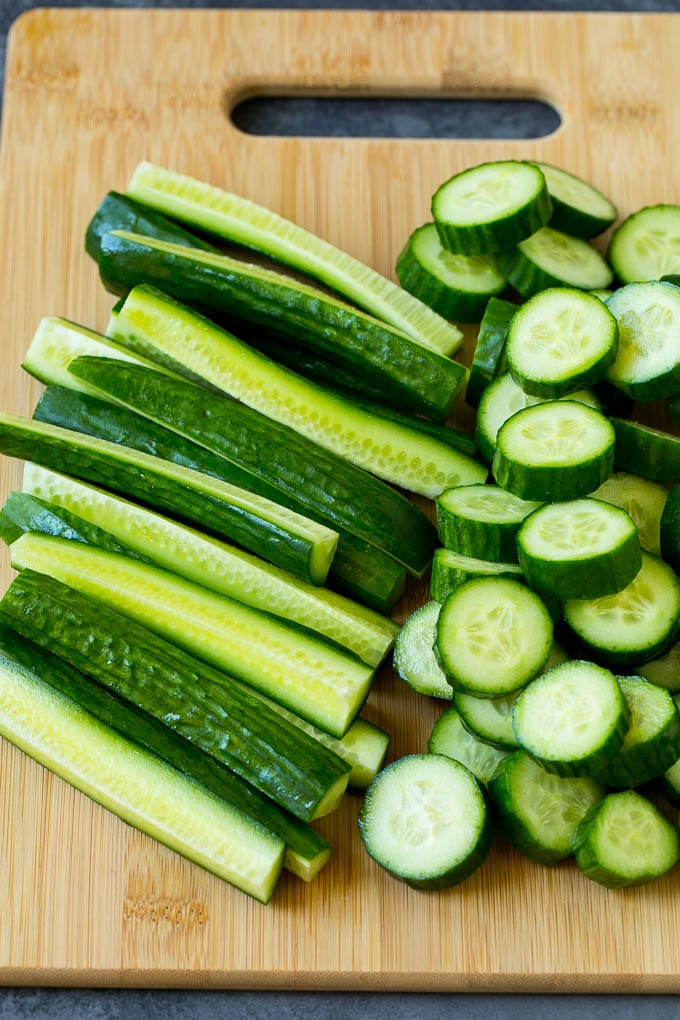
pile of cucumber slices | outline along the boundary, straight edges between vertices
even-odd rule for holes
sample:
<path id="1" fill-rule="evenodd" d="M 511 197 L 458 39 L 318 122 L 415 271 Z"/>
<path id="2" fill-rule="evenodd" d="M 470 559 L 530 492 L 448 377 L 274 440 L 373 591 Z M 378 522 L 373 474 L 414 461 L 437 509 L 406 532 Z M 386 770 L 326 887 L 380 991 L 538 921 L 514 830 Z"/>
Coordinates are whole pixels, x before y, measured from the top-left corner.
<path id="1" fill-rule="evenodd" d="M 105 335 L 56 316 L 39 322 L 22 367 L 46 386 L 30 418 L 0 413 L 0 453 L 25 461 L 23 485 L 0 509 L 0 530 L 18 574 L 0 601 L 0 734 L 121 817 L 264 903 L 270 899 L 283 868 L 310 881 L 328 860 L 332 849 L 312 823 L 337 808 L 348 786 L 366 793 L 358 824 L 367 851 L 394 875 L 420 888 L 442 888 L 460 882 L 483 864 L 497 825 L 520 851 L 549 865 L 572 854 L 587 877 L 610 886 L 635 884 L 666 872 L 680 856 L 678 836 L 651 789 L 680 800 L 680 650 L 680 488 L 680 437 L 635 421 L 636 405 L 663 400 L 680 417 L 680 208 L 662 205 L 636 213 L 616 228 L 606 254 L 591 240 L 616 223 L 617 209 L 588 183 L 547 164 L 505 161 L 471 168 L 443 184 L 432 200 L 433 221 L 413 232 L 396 262 L 398 285 L 279 215 L 216 187 L 146 162 L 136 168 L 125 193 L 109 192 L 94 213 L 84 242 L 106 288 L 117 297 Z M 360 715 L 375 678 L 393 650 L 395 670 L 420 694 L 451 701 L 431 733 L 428 748 L 384 766 L 390 735 Z M 406 588 L 429 578 L 431 598 L 400 627 L 390 616 Z M 454 358 L 468 322 L 479 326 L 469 369 Z M 462 400 L 477 411 L 475 434 L 451 423 Z"/>

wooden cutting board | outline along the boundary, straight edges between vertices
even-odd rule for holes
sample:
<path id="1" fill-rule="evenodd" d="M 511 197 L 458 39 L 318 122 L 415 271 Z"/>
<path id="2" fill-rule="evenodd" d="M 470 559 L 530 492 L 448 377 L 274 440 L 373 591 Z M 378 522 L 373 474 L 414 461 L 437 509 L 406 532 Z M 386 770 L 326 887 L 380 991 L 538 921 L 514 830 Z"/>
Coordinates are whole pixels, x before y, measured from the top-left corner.
<path id="1" fill-rule="evenodd" d="M 18 367 L 40 316 L 57 313 L 103 330 L 111 304 L 82 248 L 86 222 L 108 188 L 123 189 L 136 163 L 143 158 L 201 177 L 274 208 L 388 274 L 408 233 L 427 218 L 435 186 L 456 171 L 484 159 L 543 158 L 587 177 L 614 199 L 623 215 L 649 202 L 680 201 L 680 107 L 678 91 L 679 15 L 102 10 L 37 10 L 22 16 L 10 32 L 0 168 L 0 333 L 3 345 L 1 407 L 30 414 L 40 390 Z M 5 744 L 0 747 L 0 983 L 271 988 L 556 991 L 680 991 L 680 871 L 639 890 L 609 892 L 583 879 L 569 861 L 551 870 L 523 860 L 499 838 L 485 867 L 463 885 L 441 894 L 414 892 L 383 874 L 362 851 L 356 828 L 358 799 L 350 797 L 338 814 L 319 823 L 335 847 L 334 859 L 311 886 L 285 875 L 270 905 L 260 906 L 126 826 Z M 261 93 L 539 98 L 558 108 L 563 124 L 552 136 L 537 141 L 298 139 L 248 137 L 232 127 L 227 111 L 242 97 Z M 411 694 L 386 668 L 380 676 L 366 713 L 393 733 L 392 756 L 423 749 L 438 708 Z M 1 497 L 20 484 L 20 465 L 2 463 Z M 412 608 L 426 593 L 413 590 L 401 610 Z M 2 590 L 12 575 L 3 551 Z"/>

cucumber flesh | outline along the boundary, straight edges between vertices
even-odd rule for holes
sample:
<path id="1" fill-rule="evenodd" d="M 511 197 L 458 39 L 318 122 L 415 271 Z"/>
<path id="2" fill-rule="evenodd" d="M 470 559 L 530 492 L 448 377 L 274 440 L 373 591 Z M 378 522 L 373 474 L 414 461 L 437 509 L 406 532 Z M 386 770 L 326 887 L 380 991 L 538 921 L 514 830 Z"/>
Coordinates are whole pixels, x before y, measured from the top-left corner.
<path id="1" fill-rule="evenodd" d="M 630 283 L 618 289 L 606 302 L 606 306 L 617 321 L 619 338 L 617 356 L 607 370 L 606 379 L 634 400 L 651 401 L 672 397 L 680 393 L 680 289 L 661 282 Z"/>
<path id="2" fill-rule="evenodd" d="M 510 752 L 496 747 L 474 735 L 465 725 L 461 716 L 454 705 L 445 710 L 434 725 L 428 741 L 428 751 L 433 754 L 442 754 L 462 763 L 485 786 L 489 783 L 499 764 Z"/>
<path id="3" fill-rule="evenodd" d="M 394 648 L 393 665 L 396 672 L 415 693 L 451 701 L 453 691 L 444 674 L 435 655 L 434 648 L 437 621 L 441 606 L 435 600 L 426 603 L 408 617 L 397 636 Z"/>
<path id="4" fill-rule="evenodd" d="M 680 272 L 680 206 L 669 204 L 659 204 L 646 207 L 627 217 L 618 227 L 612 236 L 607 254 L 618 279 L 624 284 L 649 281 Z"/>

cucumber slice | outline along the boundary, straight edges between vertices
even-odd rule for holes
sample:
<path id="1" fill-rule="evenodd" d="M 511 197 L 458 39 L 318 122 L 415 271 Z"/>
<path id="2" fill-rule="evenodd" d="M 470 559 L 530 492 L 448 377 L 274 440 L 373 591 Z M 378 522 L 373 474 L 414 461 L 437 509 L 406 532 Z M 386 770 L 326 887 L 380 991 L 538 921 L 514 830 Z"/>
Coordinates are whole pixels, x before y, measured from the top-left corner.
<path id="1" fill-rule="evenodd" d="M 669 492 L 668 488 L 660 484 L 625 471 L 614 472 L 600 487 L 591 494 L 594 499 L 602 500 L 620 507 L 630 515 L 637 528 L 641 547 L 647 551 L 660 556 L 660 522 Z"/>
<path id="2" fill-rule="evenodd" d="M 589 497 L 544 505 L 528 516 L 520 528 L 517 537 L 519 563 L 527 583 L 541 593 L 561 600 L 585 598 L 590 599 L 618 592 L 633 580 L 642 565 L 641 552 L 637 529 L 631 517 L 618 507 Z"/>
<path id="3" fill-rule="evenodd" d="M 505 344 L 510 323 L 518 306 L 511 302 L 492 297 L 488 302 L 481 321 L 470 367 L 465 395 L 466 402 L 473 407 L 477 407 L 483 392 L 489 384 L 500 372 L 504 364 Z"/>
<path id="4" fill-rule="evenodd" d="M 512 713 L 516 695 L 511 695 L 499 698 L 480 698 L 457 690 L 453 695 L 453 704 L 460 716 L 463 725 L 475 738 L 503 751 L 512 751 L 518 747 L 512 724 Z"/>
<path id="5" fill-rule="evenodd" d="M 384 764 L 390 741 L 390 734 L 376 725 L 362 718 L 357 718 L 340 741 L 336 741 L 319 730 L 315 738 L 333 750 L 351 766 L 348 784 L 351 789 L 359 791 L 366 790 Z"/>
<path id="6" fill-rule="evenodd" d="M 419 431 L 372 414 L 349 399 L 315 385 L 270 361 L 207 320 L 149 287 L 140 286 L 131 291 L 116 319 L 116 340 L 135 350 L 142 350 L 162 362 L 167 358 L 174 367 L 181 363 L 184 371 L 233 396 L 278 422 L 286 424 L 326 449 L 405 489 L 433 498 L 450 485 L 484 480 L 487 470 L 476 460 Z"/>
<path id="7" fill-rule="evenodd" d="M 48 424 L 7 414 L 0 414 L 0 450 L 6 455 L 37 462 L 106 486 L 160 509 L 175 513 L 219 536 L 231 539 L 286 569 L 315 583 L 323 583 L 337 545 L 337 534 L 326 527 L 241 488 L 151 455 Z"/>
<path id="8" fill-rule="evenodd" d="M 522 750 L 518 750 L 503 761 L 489 785 L 489 794 L 494 805 L 499 826 L 516 849 L 524 855 L 545 865 L 552 865 L 572 855 L 572 845 L 578 826 L 588 810 L 604 796 L 604 788 L 595 780 L 589 777 L 564 777 L 549 772 Z"/>
<path id="9" fill-rule="evenodd" d="M 37 672 L 24 668 L 2 654 L 0 658 L 0 734 L 51 771 L 134 826 L 264 903 L 271 898 L 282 868 L 285 849 L 284 841 L 225 803 L 184 774 L 126 739 L 41 679 Z"/>
<path id="10" fill-rule="evenodd" d="M 435 655 L 434 646 L 437 621 L 441 606 L 437 601 L 430 601 L 422 606 L 408 617 L 398 634 L 395 642 L 393 660 L 394 670 L 416 693 L 451 701 L 453 691 L 444 674 Z"/>
<path id="11" fill-rule="evenodd" d="M 508 160 L 480 164 L 453 176 L 438 188 L 432 199 L 432 213 L 442 244 L 451 251 L 468 255 L 500 252 L 528 237 L 548 221 L 552 207 L 542 173 L 533 164 Z"/>
<path id="12" fill-rule="evenodd" d="M 526 393 L 547 399 L 554 399 L 588 387 L 601 378 L 616 356 L 618 331 L 615 318 L 603 303 L 586 292 L 566 287 L 557 287 L 544 290 L 533 296 L 517 310 L 510 323 L 505 352 L 509 373 Z"/>
<path id="13" fill-rule="evenodd" d="M 496 449 L 492 464 L 492 473 L 497 483 L 523 500 L 546 502 L 575 499 L 589 494 L 609 476 L 613 468 L 615 432 L 611 422 L 598 411 L 575 400 L 548 401 L 524 408 L 507 420 L 498 431 Z"/>
<path id="14" fill-rule="evenodd" d="M 432 754 L 441 754 L 461 763 L 484 785 L 488 784 L 500 763 L 510 752 L 499 749 L 473 735 L 465 726 L 457 709 L 453 706 L 445 710 L 434 725 L 428 741 L 428 751 Z"/>
<path id="15" fill-rule="evenodd" d="M 247 552 L 106 491 L 27 462 L 24 467 L 23 491 L 42 498 L 78 516 L 123 543 L 135 554 L 207 588 L 317 632 L 351 651 L 373 667 L 379 665 L 388 654 L 399 627 L 382 615 L 323 587 L 309 584 Z"/>
<path id="16" fill-rule="evenodd" d="M 413 232 L 398 257 L 396 264 L 396 275 L 403 287 L 446 319 L 464 323 L 479 322 L 489 299 L 505 289 L 507 282 L 498 269 L 494 257 L 490 255 L 462 255 L 443 247 L 435 224 L 429 222 Z"/>
<path id="17" fill-rule="evenodd" d="M 588 878 L 608 888 L 616 888 L 639 885 L 663 875 L 675 865 L 680 857 L 680 844 L 678 832 L 652 803 L 634 790 L 609 794 L 589 810 L 578 828 L 574 844 L 576 862 L 581 872 Z"/>
<path id="18" fill-rule="evenodd" d="M 674 642 L 666 653 L 636 667 L 636 672 L 650 683 L 663 688 L 674 694 L 680 692 L 680 642 Z"/>
<path id="19" fill-rule="evenodd" d="M 11 546 L 12 565 L 18 570 L 28 569 L 51 577 L 115 609 L 201 659 L 211 663 L 337 737 L 343 736 L 362 706 L 373 679 L 372 668 L 330 643 L 265 613 L 209 591 L 170 572 L 76 542 L 34 534 L 25 534 Z"/>
<path id="20" fill-rule="evenodd" d="M 450 549 L 440 548 L 434 552 L 430 583 L 430 594 L 433 599 L 441 603 L 457 587 L 465 581 L 473 577 L 498 576 L 522 577 L 521 569 L 517 563 L 506 563 L 489 561 L 463 555 Z"/>
<path id="21" fill-rule="evenodd" d="M 502 253 L 498 256 L 500 269 L 519 294 L 526 299 L 543 290 L 554 287 L 572 287 L 587 291 L 608 288 L 613 278 L 613 273 L 606 260 L 590 242 L 568 235 L 549 226 L 545 226 L 520 243 L 516 248 Z"/>
<path id="22" fill-rule="evenodd" d="M 516 535 L 524 519 L 538 507 L 539 503 L 522 500 L 498 486 L 478 484 L 447 489 L 436 501 L 437 528 L 440 540 L 445 547 L 469 557 L 499 562 L 514 562 L 517 558 Z"/>
<path id="23" fill-rule="evenodd" d="M 612 672 L 591 662 L 573 660 L 554 667 L 532 680 L 518 696 L 513 711 L 513 726 L 518 743 L 547 770 L 562 776 L 588 776 L 614 755 L 621 746 L 629 721 L 629 712 L 624 697 Z"/>
<path id="24" fill-rule="evenodd" d="M 674 396 L 680 392 L 680 289 L 661 282 L 630 283 L 618 289 L 607 301 L 606 306 L 616 319 L 618 325 L 619 343 L 616 358 L 607 370 L 606 379 L 636 401 L 651 401 Z"/>
<path id="25" fill-rule="evenodd" d="M 561 168 L 543 162 L 533 161 L 544 175 L 552 204 L 550 226 L 569 235 L 588 239 L 601 233 L 614 223 L 618 215 L 617 209 L 605 195 L 583 179 Z"/>
<path id="26" fill-rule="evenodd" d="M 638 787 L 661 775 L 680 758 L 680 716 L 670 692 L 640 677 L 617 677 L 629 710 L 629 725 L 622 746 L 612 758 L 597 770 L 597 778 L 607 786 L 619 789 Z"/>
<path id="27" fill-rule="evenodd" d="M 453 687 L 481 697 L 498 697 L 516 692 L 539 672 L 547 660 L 553 640 L 553 622 L 541 598 L 520 582 L 507 578 L 472 578 L 454 590 L 443 603 L 437 624 L 435 648 L 444 672 Z"/>
<path id="28" fill-rule="evenodd" d="M 610 417 L 616 436 L 615 459 L 615 468 L 632 472 L 650 480 L 668 483 L 680 482 L 680 438 L 666 431 L 616 417 Z"/>
<path id="29" fill-rule="evenodd" d="M 607 255 L 617 277 L 623 284 L 659 280 L 662 276 L 680 273 L 680 206 L 671 204 L 656 204 L 639 210 L 626 218 L 618 227 L 612 236 Z"/>
<path id="30" fill-rule="evenodd" d="M 572 631 L 591 655 L 608 664 L 638 666 L 653 659 L 666 651 L 675 639 L 680 612 L 680 582 L 671 567 L 651 554 L 643 552 L 641 569 L 631 583 L 618 593 L 591 600 L 575 599 L 566 601 L 563 607 L 564 619 Z"/>
<path id="31" fill-rule="evenodd" d="M 459 883 L 470 876 L 482 865 L 490 849 L 492 828 L 484 796 L 475 778 L 463 765 L 442 755 L 420 754 L 403 757 L 385 768 L 370 786 L 359 814 L 359 831 L 366 850 L 373 859 L 395 877 L 418 889 L 443 889 Z"/>
<path id="32" fill-rule="evenodd" d="M 198 180 L 142 161 L 135 170 L 126 190 L 128 195 L 176 220 L 259 252 L 305 273 L 339 293 L 361 308 L 407 333 L 424 346 L 450 356 L 462 343 L 461 332 L 407 292 L 366 265 L 305 229 L 250 201 Z"/>

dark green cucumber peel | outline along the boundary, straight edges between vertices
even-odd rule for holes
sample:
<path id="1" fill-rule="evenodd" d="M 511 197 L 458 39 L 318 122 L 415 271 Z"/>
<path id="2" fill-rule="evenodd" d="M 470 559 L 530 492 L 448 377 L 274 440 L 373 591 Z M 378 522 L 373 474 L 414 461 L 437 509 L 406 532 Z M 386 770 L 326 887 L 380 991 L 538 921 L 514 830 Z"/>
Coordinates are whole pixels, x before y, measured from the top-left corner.
<path id="1" fill-rule="evenodd" d="M 198 471 L 183 471 L 182 484 L 168 474 L 166 461 L 155 457 L 156 463 L 127 447 L 123 449 L 115 443 L 86 437 L 82 434 L 41 422 L 10 415 L 0 415 L 0 451 L 6 455 L 27 460 L 105 487 L 157 509 L 163 510 L 199 525 L 219 537 L 233 540 L 296 575 L 309 579 L 310 543 L 282 527 L 203 489 Z"/>
<path id="2" fill-rule="evenodd" d="M 103 283 L 112 293 L 121 294 L 140 284 L 153 284 L 177 300 L 207 315 L 232 316 L 235 321 L 260 326 L 282 338 L 289 337 L 344 367 L 360 371 L 398 407 L 444 422 L 466 375 L 462 365 L 413 341 L 403 333 L 307 285 L 224 256 L 214 256 L 132 233 L 116 232 L 102 236 L 98 264 Z"/>
<path id="3" fill-rule="evenodd" d="M 129 740 L 153 752 L 180 771 L 189 775 L 203 786 L 283 839 L 291 852 L 306 861 L 329 857 L 331 847 L 317 831 L 284 810 L 225 765 L 190 742 L 161 722 L 97 682 L 49 651 L 0 622 L 0 650 L 20 664 L 34 671 L 47 683 L 76 702 L 97 719 L 119 732 Z"/>
<path id="4" fill-rule="evenodd" d="M 54 653 L 170 727 L 174 731 L 228 767 L 302 821 L 313 819 L 329 791 L 347 779 L 350 769 L 347 763 L 291 724 L 225 674 L 205 664 L 129 618 L 47 576 L 25 569 L 12 583 L 0 603 L 0 619 L 28 639 Z"/>
<path id="5" fill-rule="evenodd" d="M 138 202 L 127 195 L 114 191 L 109 191 L 100 204 L 86 229 L 85 242 L 85 249 L 93 259 L 99 260 L 102 236 L 115 230 L 124 230 L 197 249 L 216 253 L 218 249 L 199 235 L 188 231 L 162 214 Z"/>
<path id="6" fill-rule="evenodd" d="M 342 528 L 388 553 L 418 576 L 430 565 L 436 541 L 435 531 L 429 519 L 401 494 L 365 471 L 324 450 L 286 426 L 280 424 L 226 395 L 215 393 L 186 380 L 171 379 L 152 369 L 120 363 L 107 358 L 79 357 L 70 364 L 69 371 L 117 402 L 194 442 L 256 477 L 255 483 L 241 483 L 336 530 Z M 261 491 L 261 483 L 270 491 Z"/>
<path id="7" fill-rule="evenodd" d="M 42 395 L 34 412 L 35 420 L 126 446 L 254 491 L 260 495 L 278 501 L 277 490 L 233 463 L 151 421 L 136 413 L 103 400 L 61 387 L 49 386 Z M 347 532 L 338 532 L 338 543 L 327 581 L 330 586 L 381 612 L 388 612 L 402 595 L 405 587 L 405 569 L 392 558 L 375 547 Z M 195 522 L 210 530 L 210 519 Z M 134 497 L 141 502 L 148 502 L 143 494 Z M 101 484 L 113 489 L 113 484 L 105 480 Z M 171 513 L 178 513 L 171 507 L 160 507 Z"/>

